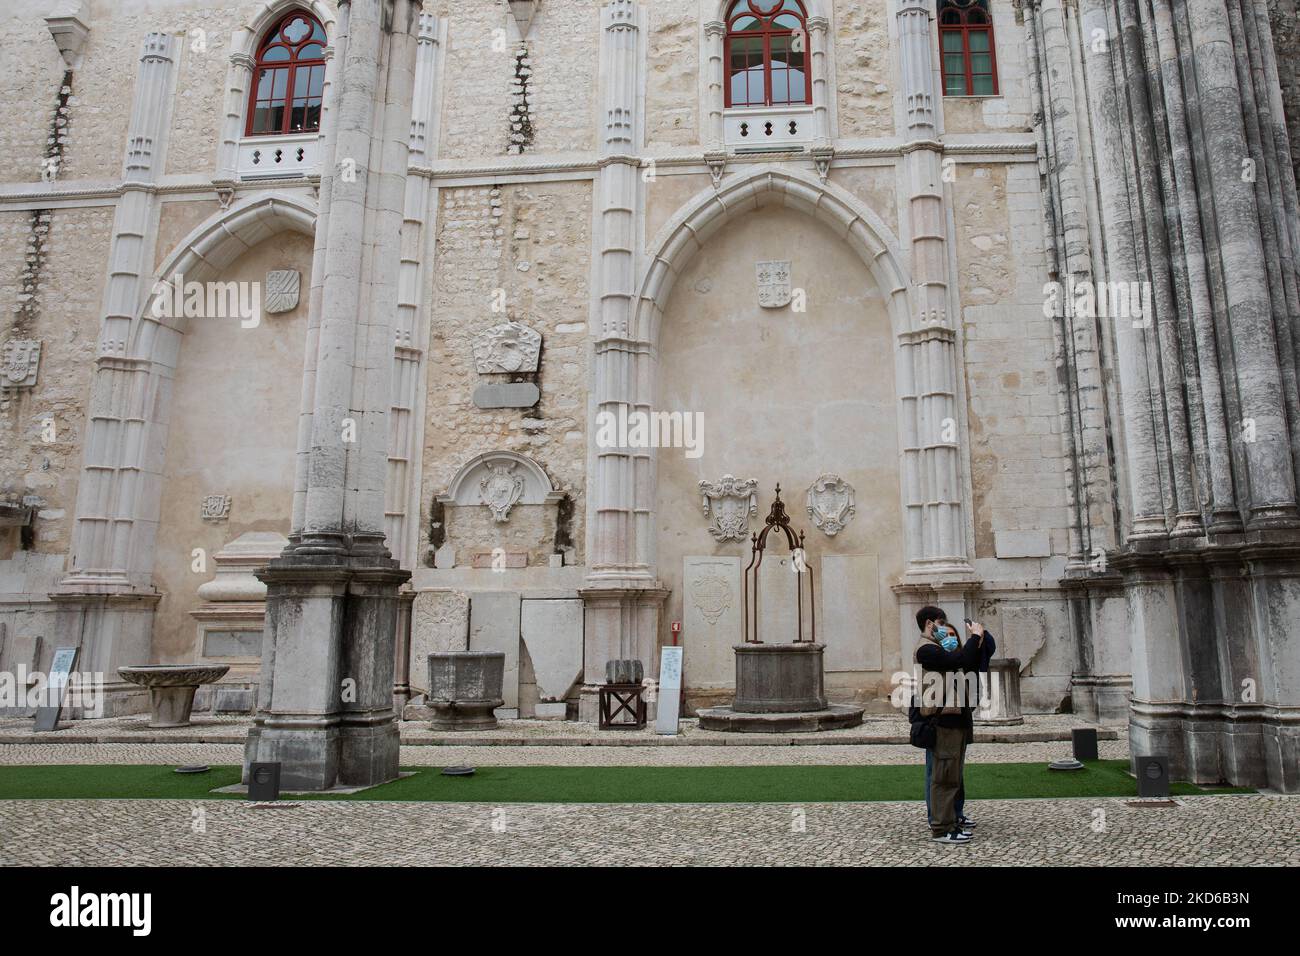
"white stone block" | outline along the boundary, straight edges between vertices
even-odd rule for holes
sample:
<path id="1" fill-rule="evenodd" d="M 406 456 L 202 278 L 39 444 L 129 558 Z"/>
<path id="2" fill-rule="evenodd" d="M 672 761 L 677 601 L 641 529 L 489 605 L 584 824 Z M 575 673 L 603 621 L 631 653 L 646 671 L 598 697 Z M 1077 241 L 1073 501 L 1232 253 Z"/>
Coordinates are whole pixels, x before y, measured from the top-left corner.
<path id="1" fill-rule="evenodd" d="M 692 688 L 727 687 L 734 683 L 735 668 L 732 647 L 743 641 L 742 626 L 741 558 L 726 556 L 686 556 L 683 560 L 683 643 L 689 651 L 687 682 Z"/>
<path id="2" fill-rule="evenodd" d="M 542 702 L 562 701 L 581 674 L 583 663 L 583 603 L 580 599 L 546 600 L 528 599 L 521 602 L 521 634 L 531 660 Z"/>
<path id="3" fill-rule="evenodd" d="M 505 654 L 503 685 L 504 708 L 517 710 L 519 695 L 519 666 L 521 597 L 518 592 L 504 591 L 476 591 L 470 593 L 470 618 L 468 650 L 501 652 Z"/>
<path id="4" fill-rule="evenodd" d="M 1048 557 L 1051 553 L 1049 532 L 1044 530 L 1041 531 L 995 531 L 995 551 L 998 558 Z"/>

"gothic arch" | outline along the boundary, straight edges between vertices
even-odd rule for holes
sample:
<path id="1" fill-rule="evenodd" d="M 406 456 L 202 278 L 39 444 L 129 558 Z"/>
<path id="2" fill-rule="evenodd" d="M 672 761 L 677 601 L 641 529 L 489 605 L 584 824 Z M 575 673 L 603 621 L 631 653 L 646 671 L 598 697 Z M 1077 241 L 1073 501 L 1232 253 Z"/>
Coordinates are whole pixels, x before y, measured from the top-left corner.
<path id="1" fill-rule="evenodd" d="M 154 317 L 151 294 L 135 315 L 125 341 L 102 341 L 88 411 L 73 542 L 73 567 L 67 582 L 86 581 L 123 588 L 151 590 L 154 532 L 157 526 L 162 462 L 166 454 L 171 386 L 186 320 Z M 154 279 L 167 284 L 183 275 L 186 282 L 210 280 L 255 245 L 285 230 L 314 235 L 315 205 L 299 197 L 270 192 L 239 203 L 199 224 L 164 260 Z"/>
<path id="2" fill-rule="evenodd" d="M 956 332 L 941 316 L 919 316 L 910 275 L 893 234 L 858 197 L 807 172 L 767 163 L 725 178 L 716 189 L 706 187 L 685 204 L 649 244 L 632 306 L 629 328 L 606 328 L 597 342 L 597 411 L 617 414 L 618 406 L 655 407 L 659 379 L 658 345 L 663 313 L 679 273 L 710 237 L 734 218 L 774 203 L 802 211 L 823 223 L 855 250 L 869 270 L 889 314 L 895 341 L 895 390 L 897 395 L 901 502 L 907 573 L 928 580 L 940 575 L 969 575 L 970 512 L 961 448 L 967 447 L 965 417 L 958 408 Z M 599 571 L 652 578 L 655 565 L 655 462 L 654 449 L 600 448 L 592 442 L 596 468 L 596 546 L 606 548 L 592 564 Z M 647 474 L 646 482 L 630 480 L 631 474 Z"/>

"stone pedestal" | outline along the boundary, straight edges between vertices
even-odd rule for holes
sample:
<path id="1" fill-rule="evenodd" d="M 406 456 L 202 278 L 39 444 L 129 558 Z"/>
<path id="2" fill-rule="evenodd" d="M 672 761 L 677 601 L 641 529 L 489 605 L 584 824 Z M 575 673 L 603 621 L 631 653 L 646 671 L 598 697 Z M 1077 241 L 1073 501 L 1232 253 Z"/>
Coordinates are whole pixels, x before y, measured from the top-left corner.
<path id="1" fill-rule="evenodd" d="M 990 661 L 988 675 L 981 675 L 981 707 L 974 712 L 974 723 L 983 725 L 1006 726 L 1023 724 L 1020 689 L 1020 662 L 1016 657 Z"/>
<path id="2" fill-rule="evenodd" d="M 506 654 L 499 652 L 457 651 L 428 654 L 428 680 L 430 689 L 427 703 L 432 713 L 430 727 L 435 730 L 477 730 L 494 729 L 498 725 L 494 710 L 503 705 L 503 687 Z"/>
<path id="3" fill-rule="evenodd" d="M 350 556 L 293 553 L 274 561 L 257 575 L 268 587 L 264 650 L 257 711 L 245 750 L 245 776 L 251 762 L 280 762 L 282 787 L 305 790 L 374 786 L 398 776 L 399 736 L 393 704 L 394 649 L 400 585 L 411 576 L 393 560 L 375 555 Z"/>

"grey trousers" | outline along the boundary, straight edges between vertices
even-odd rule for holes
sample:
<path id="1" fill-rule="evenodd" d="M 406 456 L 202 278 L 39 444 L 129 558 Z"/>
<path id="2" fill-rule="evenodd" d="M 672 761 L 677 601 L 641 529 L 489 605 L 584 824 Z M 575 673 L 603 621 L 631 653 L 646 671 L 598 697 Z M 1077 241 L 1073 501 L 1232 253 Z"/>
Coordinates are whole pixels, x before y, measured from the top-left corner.
<path id="1" fill-rule="evenodd" d="M 935 836 L 950 832 L 957 826 L 955 805 L 957 794 L 962 782 L 967 739 L 965 728 L 938 727 L 931 784 L 930 803 L 933 818 L 932 831 Z"/>

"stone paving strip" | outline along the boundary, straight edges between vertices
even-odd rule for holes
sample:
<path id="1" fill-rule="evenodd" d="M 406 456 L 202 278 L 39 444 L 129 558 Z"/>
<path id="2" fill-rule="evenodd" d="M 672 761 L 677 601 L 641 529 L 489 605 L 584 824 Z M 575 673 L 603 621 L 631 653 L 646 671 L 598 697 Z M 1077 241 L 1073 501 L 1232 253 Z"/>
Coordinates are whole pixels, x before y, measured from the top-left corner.
<path id="1" fill-rule="evenodd" d="M 286 866 L 415 865 L 926 865 L 1300 865 L 1300 798 L 1264 795 L 1181 797 L 1173 808 L 1136 808 L 1117 798 L 970 801 L 968 811 L 979 823 L 975 840 L 965 847 L 930 843 L 920 803 L 595 805 L 519 804 L 510 805 L 308 801 L 261 807 L 237 801 L 0 801 L 0 863 L 7 865 L 282 865 Z"/>
<path id="2" fill-rule="evenodd" d="M 562 721 L 516 720 L 502 721 L 499 729 L 469 733 L 434 732 L 421 722 L 405 721 L 399 725 L 403 746 L 455 746 L 468 747 L 571 746 L 648 747 L 671 746 L 739 746 L 743 748 L 839 745 L 908 744 L 908 725 L 902 716 L 880 715 L 867 717 L 861 727 L 807 734 L 738 734 L 700 730 L 693 719 L 683 720 L 679 736 L 656 735 L 651 726 L 641 730 L 600 730 L 593 724 Z M 243 716 L 198 718 L 187 728 L 149 729 L 146 715 L 65 722 L 54 732 L 35 733 L 31 718 L 0 718 L 0 745 L 46 744 L 222 743 L 243 745 L 251 720 Z M 1069 741 L 1071 728 L 1096 726 L 1071 715 L 1036 715 L 1025 717 L 1024 724 L 1012 726 L 976 726 L 976 737 L 978 741 L 1002 743 Z M 1098 728 L 1099 740 L 1118 740 L 1124 728 Z"/>
<path id="3" fill-rule="evenodd" d="M 909 746 L 828 745 L 815 747 L 746 747 L 730 745 L 688 748 L 559 746 L 537 747 L 473 747 L 405 746 L 401 751 L 401 766 L 450 766 L 457 765 L 498 766 L 747 766 L 923 764 L 923 753 Z M 243 745 L 223 744 L 48 744 L 0 745 L 0 766 L 62 764 L 239 765 L 243 759 Z M 973 763 L 1048 762 L 1070 756 L 1069 742 L 1006 744 L 974 744 L 968 751 L 967 761 Z M 1099 756 L 1103 759 L 1128 759 L 1129 753 L 1126 739 L 1099 742 Z"/>

